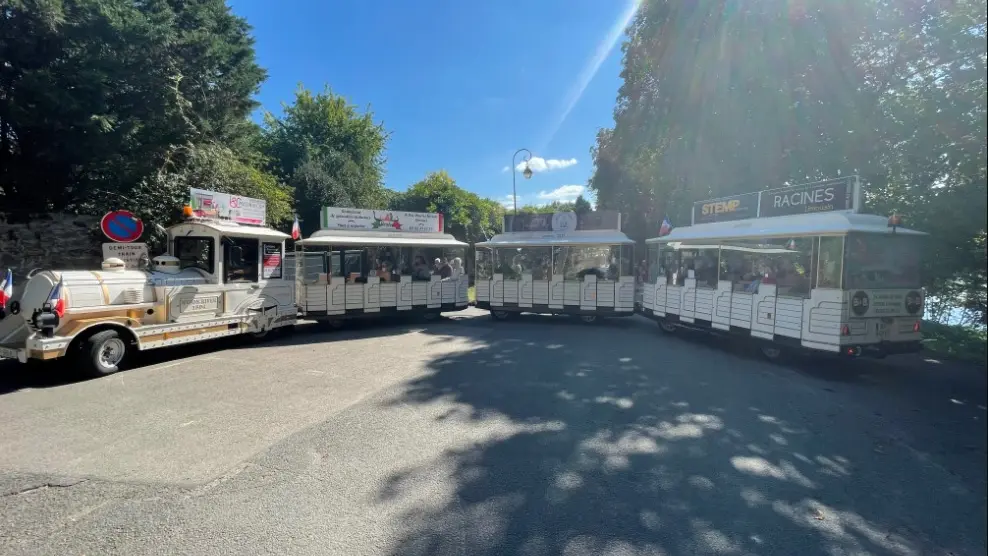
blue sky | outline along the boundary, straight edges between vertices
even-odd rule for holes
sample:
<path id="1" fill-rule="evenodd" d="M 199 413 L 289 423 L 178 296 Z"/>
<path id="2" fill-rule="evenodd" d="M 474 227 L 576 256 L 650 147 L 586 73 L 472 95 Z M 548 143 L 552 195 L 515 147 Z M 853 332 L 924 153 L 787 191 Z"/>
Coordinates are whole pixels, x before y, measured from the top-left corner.
<path id="1" fill-rule="evenodd" d="M 386 186 L 402 191 L 433 170 L 446 169 L 463 188 L 511 205 L 511 155 L 519 148 L 528 148 L 543 161 L 534 160 L 535 177 L 526 181 L 518 174 L 519 205 L 572 199 L 582 191 L 593 170 L 590 152 L 598 128 L 612 126 L 612 113 L 620 78 L 620 45 L 633 0 L 552 0 L 472 2 L 437 0 L 375 2 L 368 0 L 285 0 L 274 7 L 269 0 L 231 0 L 232 9 L 253 25 L 259 62 L 270 74 L 258 97 L 264 109 L 279 112 L 281 103 L 290 100 L 299 81 L 315 91 L 327 84 L 359 106 L 370 105 L 377 120 L 393 133 L 387 152 Z"/>

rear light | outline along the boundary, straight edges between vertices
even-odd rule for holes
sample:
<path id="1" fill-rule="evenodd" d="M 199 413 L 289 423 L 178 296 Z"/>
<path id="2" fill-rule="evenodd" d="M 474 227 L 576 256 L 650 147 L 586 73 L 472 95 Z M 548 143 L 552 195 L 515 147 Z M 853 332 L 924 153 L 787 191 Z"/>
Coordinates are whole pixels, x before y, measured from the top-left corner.
<path id="1" fill-rule="evenodd" d="M 846 348 L 846 354 L 849 356 L 859 356 L 861 352 L 861 350 L 860 346 L 851 346 Z"/>
<path id="2" fill-rule="evenodd" d="M 844 336 L 849 336 L 850 334 L 850 330 L 848 325 L 844 323 L 841 327 L 841 335 Z"/>
<path id="3" fill-rule="evenodd" d="M 920 332 L 920 328 L 921 326 L 920 321 L 916 321 L 914 324 L 913 328 L 913 332 Z"/>

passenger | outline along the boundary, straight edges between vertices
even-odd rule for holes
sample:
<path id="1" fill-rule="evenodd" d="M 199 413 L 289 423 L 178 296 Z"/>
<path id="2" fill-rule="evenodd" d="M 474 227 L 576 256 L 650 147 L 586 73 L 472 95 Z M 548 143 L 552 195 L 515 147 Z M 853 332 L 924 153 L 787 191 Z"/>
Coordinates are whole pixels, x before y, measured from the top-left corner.
<path id="1" fill-rule="evenodd" d="M 441 279 L 447 279 L 452 277 L 453 271 L 451 266 L 450 266 L 445 258 L 443 258 L 440 263 L 438 273 Z"/>
<path id="2" fill-rule="evenodd" d="M 459 257 L 455 257 L 452 262 L 452 269 L 453 273 L 452 276 L 457 279 L 460 275 L 464 274 L 464 270 L 462 265 L 462 261 Z"/>

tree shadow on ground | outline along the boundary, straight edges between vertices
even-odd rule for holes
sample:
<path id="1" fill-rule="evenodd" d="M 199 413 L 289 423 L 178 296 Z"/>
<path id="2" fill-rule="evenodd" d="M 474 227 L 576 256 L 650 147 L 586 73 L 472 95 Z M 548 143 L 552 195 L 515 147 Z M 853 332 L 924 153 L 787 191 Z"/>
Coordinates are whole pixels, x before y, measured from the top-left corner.
<path id="1" fill-rule="evenodd" d="M 549 327 L 534 319 L 507 324 L 498 335 L 475 340 L 470 349 L 431 361 L 429 375 L 408 384 L 387 406 L 444 404 L 450 406 L 433 426 L 454 431 L 466 425 L 483 432 L 484 440 L 448 450 L 429 464 L 395 473 L 379 493 L 382 505 L 400 501 L 414 508 L 401 517 L 406 529 L 391 553 L 397 555 L 509 555 L 766 554 L 785 555 L 883 554 L 894 555 L 951 554 L 984 553 L 984 495 L 914 454 L 866 410 L 837 393 L 782 377 L 763 364 L 689 342 L 657 342 L 646 328 L 618 324 L 620 333 L 603 335 L 595 326 Z M 421 492 L 438 488 L 446 493 L 441 504 Z"/>

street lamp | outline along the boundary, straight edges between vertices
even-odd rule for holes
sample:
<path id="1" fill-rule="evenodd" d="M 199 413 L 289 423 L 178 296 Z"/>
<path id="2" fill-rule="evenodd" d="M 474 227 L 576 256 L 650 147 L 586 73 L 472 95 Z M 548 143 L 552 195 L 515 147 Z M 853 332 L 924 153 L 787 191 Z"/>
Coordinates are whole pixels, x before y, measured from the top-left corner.
<path id="1" fill-rule="evenodd" d="M 530 179 L 534 173 L 528 163 L 532 157 L 532 153 L 528 149 L 522 148 L 515 152 L 512 158 L 513 198 L 514 210 L 514 214 L 517 215 L 517 204 L 516 181 L 516 159 L 517 155 L 524 152 L 526 155 L 524 159 L 525 167 L 522 173 L 525 179 Z"/>

